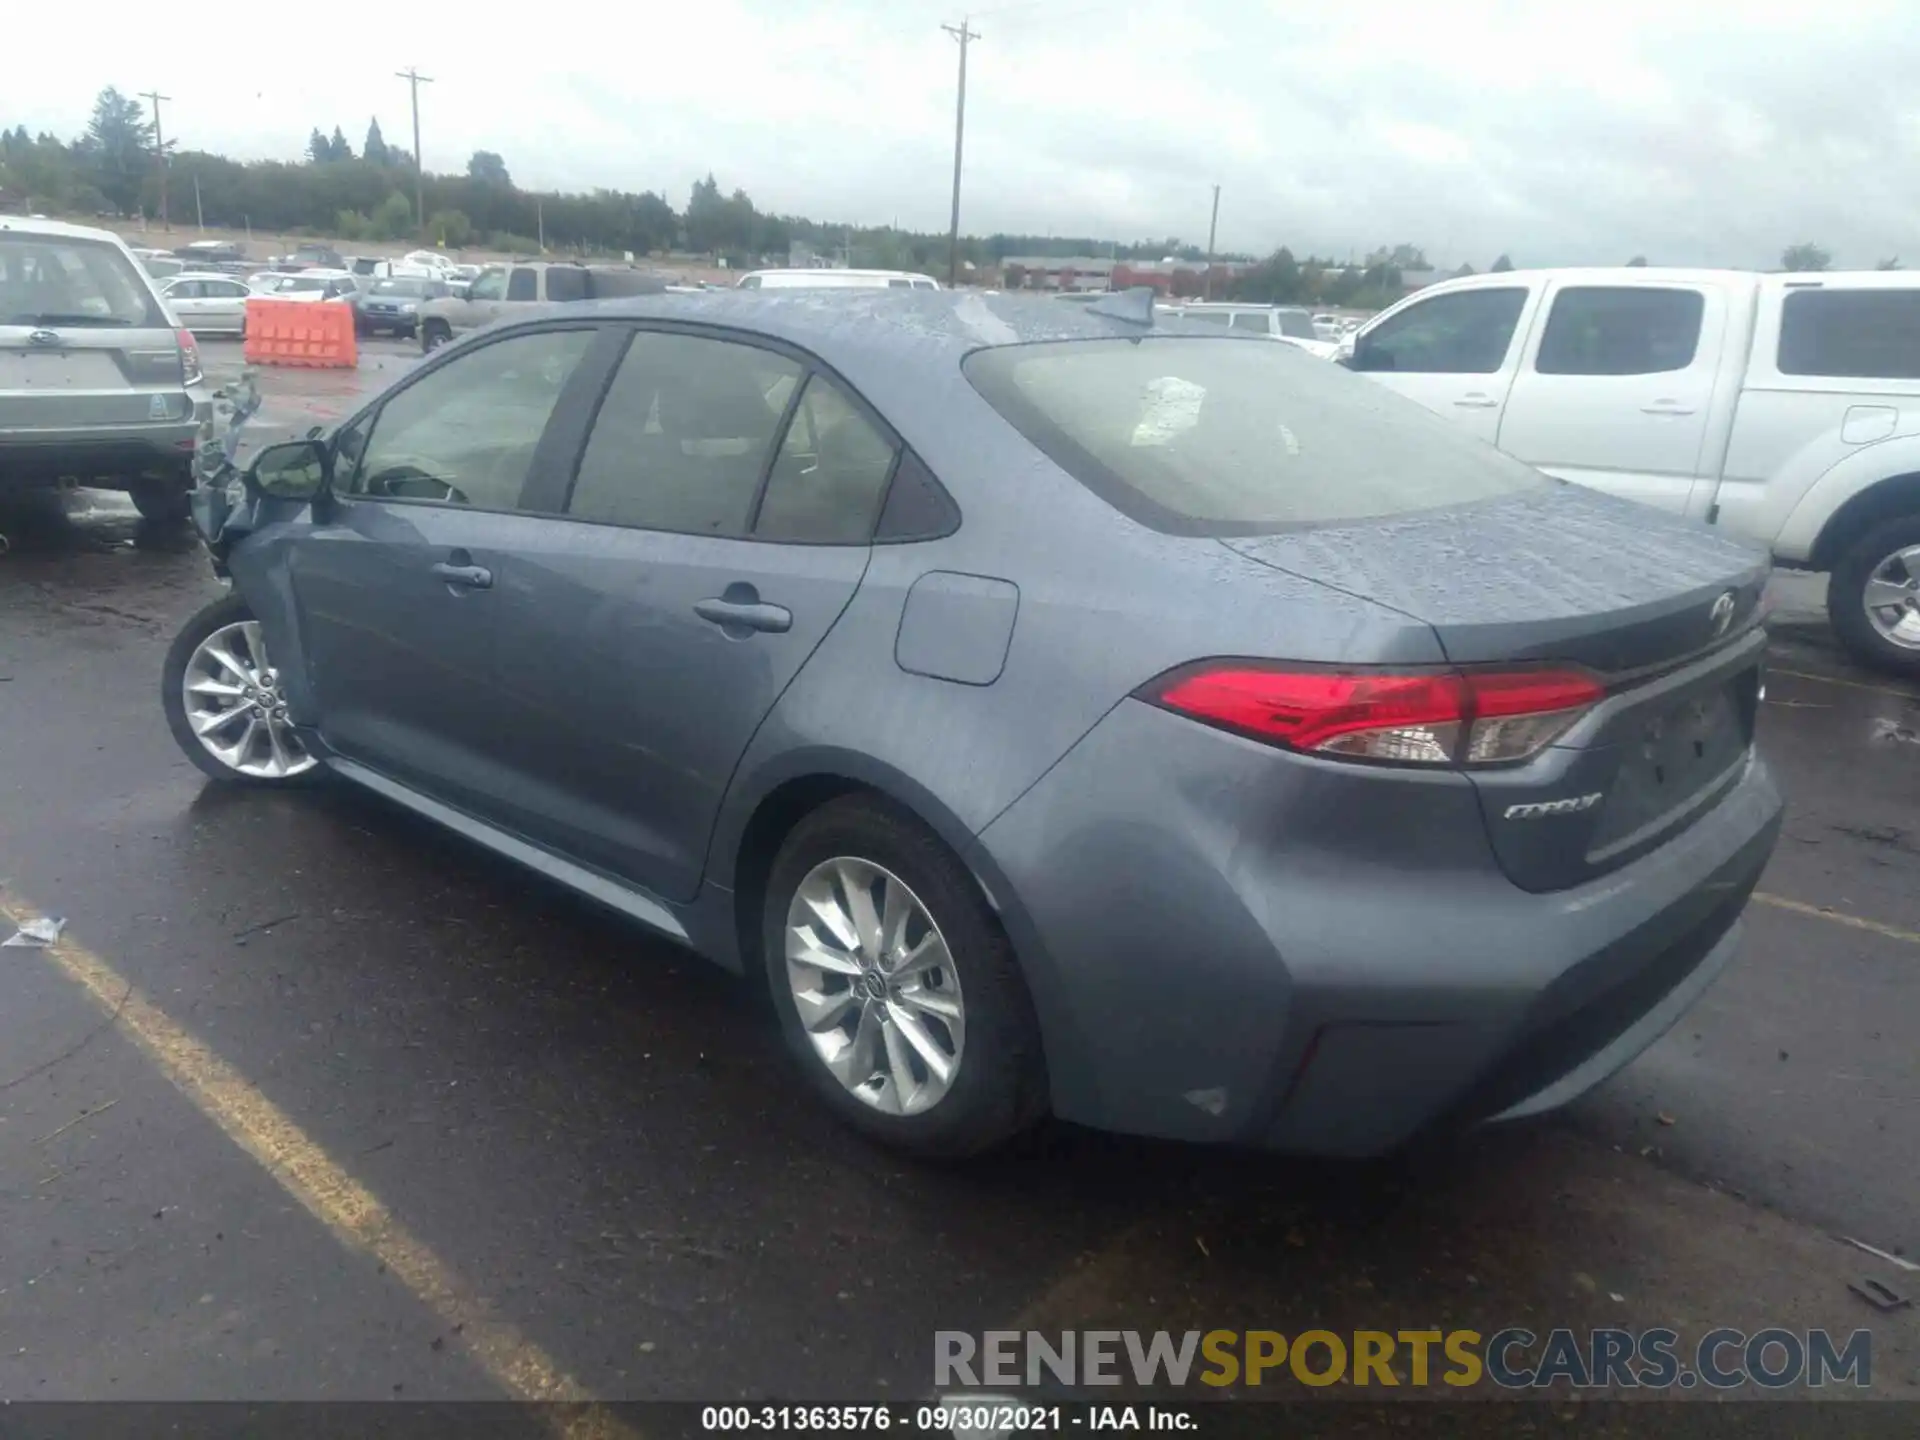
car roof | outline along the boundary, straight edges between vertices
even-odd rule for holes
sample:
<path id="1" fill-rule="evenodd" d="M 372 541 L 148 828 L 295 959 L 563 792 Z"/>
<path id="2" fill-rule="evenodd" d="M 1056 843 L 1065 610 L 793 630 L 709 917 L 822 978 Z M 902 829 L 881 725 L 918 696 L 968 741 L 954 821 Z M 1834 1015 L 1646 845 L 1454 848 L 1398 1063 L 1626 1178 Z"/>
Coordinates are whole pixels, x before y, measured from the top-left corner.
<path id="1" fill-rule="evenodd" d="M 111 231 L 99 228 L 76 225 L 58 221 L 9 216 L 0 216 L 0 231 L 33 235 L 101 241 L 124 247 L 122 238 Z"/>
<path id="2" fill-rule="evenodd" d="M 247 277 L 240 276 L 229 272 L 213 271 L 183 271 L 174 275 L 163 277 L 166 283 L 172 283 L 184 280 L 216 280 L 245 285 Z"/>

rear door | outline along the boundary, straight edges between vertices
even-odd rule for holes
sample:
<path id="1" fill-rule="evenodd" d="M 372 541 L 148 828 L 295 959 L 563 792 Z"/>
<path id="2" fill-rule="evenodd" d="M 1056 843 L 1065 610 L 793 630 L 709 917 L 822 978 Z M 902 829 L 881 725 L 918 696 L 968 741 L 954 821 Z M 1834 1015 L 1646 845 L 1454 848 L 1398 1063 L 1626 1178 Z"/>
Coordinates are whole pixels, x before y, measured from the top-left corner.
<path id="1" fill-rule="evenodd" d="M 547 728 L 523 756 L 528 780 L 520 826 L 553 848 L 672 900 L 690 900 L 698 890 L 714 820 L 736 764 L 756 730 L 851 599 L 866 568 L 872 527 L 896 457 L 895 440 L 863 406 L 796 356 L 729 335 L 639 328 L 601 406 L 568 491 L 554 502 L 569 518 L 542 526 L 500 597 L 511 606 L 500 661 L 515 710 L 539 707 Z"/>
<path id="2" fill-rule="evenodd" d="M 1571 284 L 1556 280 L 1547 288 L 1545 325 L 1539 326 L 1511 389 L 1497 435 L 1501 449 L 1558 477 L 1677 513 L 1686 513 L 1696 484 L 1728 318 L 1728 296 L 1722 287 L 1700 284 L 1648 283 Z"/>
<path id="3" fill-rule="evenodd" d="M 1488 443 L 1497 441 L 1504 407 L 1518 368 L 1521 349 L 1537 305 L 1537 289 L 1522 282 L 1457 290 L 1416 299 L 1382 319 L 1358 339 L 1349 367 L 1457 423 Z"/>
<path id="4" fill-rule="evenodd" d="M 559 435 L 563 399 L 602 331 L 578 325 L 515 332 L 434 365 L 341 432 L 332 501 L 293 542 L 288 563 L 300 656 L 319 732 L 331 750 L 483 816 L 494 814 L 512 795 L 517 757 L 529 741 L 524 719 L 503 707 L 495 658 L 503 595 L 511 594 L 523 552 L 540 550 L 532 537 L 549 522 L 523 512 L 525 496 L 550 489 L 566 462 Z M 268 642 L 277 653 L 295 654 L 269 624 Z"/>
<path id="5" fill-rule="evenodd" d="M 203 304 L 209 323 L 215 328 L 228 331 L 238 331 L 243 325 L 247 290 L 244 284 L 230 280 L 211 280 L 203 282 Z"/>

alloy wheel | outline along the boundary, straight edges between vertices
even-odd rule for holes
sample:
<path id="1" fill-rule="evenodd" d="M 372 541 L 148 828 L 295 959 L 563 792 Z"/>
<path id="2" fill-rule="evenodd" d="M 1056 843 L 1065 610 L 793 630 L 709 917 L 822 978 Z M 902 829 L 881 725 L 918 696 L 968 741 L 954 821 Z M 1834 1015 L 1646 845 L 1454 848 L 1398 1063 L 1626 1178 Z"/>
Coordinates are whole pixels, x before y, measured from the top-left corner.
<path id="1" fill-rule="evenodd" d="M 912 1116 L 930 1109 L 948 1093 L 963 1061 L 966 1015 L 958 975 L 944 937 L 926 907 L 901 878 L 869 861 L 844 855 L 816 864 L 796 889 L 786 920 L 786 972 L 798 1017 L 813 1048 L 830 1073 L 854 1096 L 885 1114 Z"/>
<path id="2" fill-rule="evenodd" d="M 1863 588 L 1862 601 L 1868 619 L 1879 635 L 1890 643 L 1905 650 L 1920 650 L 1920 546 L 1909 546 L 1894 552 L 1879 563 L 1870 574 Z"/>
<path id="3" fill-rule="evenodd" d="M 257 779 L 287 779 L 312 769 L 317 761 L 304 747 L 290 722 L 279 676 L 270 664 L 258 621 L 248 620 L 226 624 L 210 633 L 195 649 L 186 666 L 182 687 L 185 713 L 192 732 L 209 754 L 232 771 Z"/>

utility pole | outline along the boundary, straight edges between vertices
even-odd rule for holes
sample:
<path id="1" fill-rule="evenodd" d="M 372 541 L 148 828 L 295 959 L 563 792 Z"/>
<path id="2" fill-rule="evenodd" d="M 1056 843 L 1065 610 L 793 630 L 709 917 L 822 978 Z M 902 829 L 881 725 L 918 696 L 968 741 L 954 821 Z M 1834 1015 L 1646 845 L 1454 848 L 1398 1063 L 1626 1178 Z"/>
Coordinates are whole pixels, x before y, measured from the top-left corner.
<path id="1" fill-rule="evenodd" d="M 536 196 L 536 216 L 539 250 L 543 257 L 546 253 L 546 247 L 544 235 L 544 220 L 543 197 Z"/>
<path id="2" fill-rule="evenodd" d="M 196 212 L 196 222 L 199 232 L 204 234 L 205 229 L 199 178 L 196 170 L 193 177 Z"/>
<path id="3" fill-rule="evenodd" d="M 1217 222 L 1221 187 L 1217 183 L 1213 187 L 1212 213 L 1210 222 L 1205 275 L 1203 282 L 1203 295 L 1206 300 L 1211 300 L 1212 275 L 1217 229 Z"/>
<path id="4" fill-rule="evenodd" d="M 159 211 L 163 229 L 170 231 L 171 227 L 168 218 L 167 178 L 168 173 L 166 149 L 162 127 L 161 102 L 170 102 L 171 98 L 154 91 L 144 92 L 142 97 L 150 100 L 152 107 L 156 149 L 159 161 Z"/>
<path id="5" fill-rule="evenodd" d="M 426 239 L 426 218 L 424 208 L 424 169 L 420 138 L 418 94 L 418 86 L 422 83 L 433 83 L 431 78 L 419 74 L 413 66 L 404 72 L 396 72 L 396 77 L 407 80 L 410 84 L 414 156 L 416 167 L 416 219 L 421 239 Z"/>
<path id="6" fill-rule="evenodd" d="M 944 25 L 940 27 L 956 39 L 959 45 L 959 66 L 956 117 L 956 127 L 949 246 L 949 289 L 957 284 L 959 213 L 961 185 L 968 48 L 971 42 L 982 37 L 971 30 L 968 18 L 960 26 Z"/>

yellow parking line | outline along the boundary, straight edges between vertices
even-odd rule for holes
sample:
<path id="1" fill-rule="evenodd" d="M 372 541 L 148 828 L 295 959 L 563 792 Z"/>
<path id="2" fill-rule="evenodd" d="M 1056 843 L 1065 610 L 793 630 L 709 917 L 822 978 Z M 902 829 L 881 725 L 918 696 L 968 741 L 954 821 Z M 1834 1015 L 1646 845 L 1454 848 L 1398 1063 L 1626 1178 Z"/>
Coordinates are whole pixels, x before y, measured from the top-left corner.
<path id="1" fill-rule="evenodd" d="M 1920 944 L 1920 932 L 1903 929 L 1868 919 L 1794 900 L 1767 892 L 1755 891 L 1751 897 L 1753 901 L 1813 918 L 1824 920 L 1912 944 Z"/>
<path id="2" fill-rule="evenodd" d="M 254 1085 L 150 1001 L 106 961 L 65 937 L 41 953 L 84 991 L 157 1066 L 169 1081 L 231 1140 L 251 1156 L 340 1241 L 371 1256 L 443 1322 L 453 1342 L 466 1351 L 499 1387 L 516 1400 L 567 1402 L 553 1413 L 556 1426 L 572 1439 L 633 1434 L 621 1422 L 592 1404 L 591 1397 L 543 1350 L 490 1310 L 429 1247 L 409 1233 L 388 1208 Z M 0 901 L 0 915 L 17 926 L 31 917 L 26 908 Z"/>
<path id="3" fill-rule="evenodd" d="M 1769 676 L 1778 675 L 1877 693 L 1905 700 L 1915 700 L 1920 698 L 1915 692 L 1895 689 L 1890 687 L 1809 672 L 1804 672 L 1768 665 L 1766 671 Z"/>

